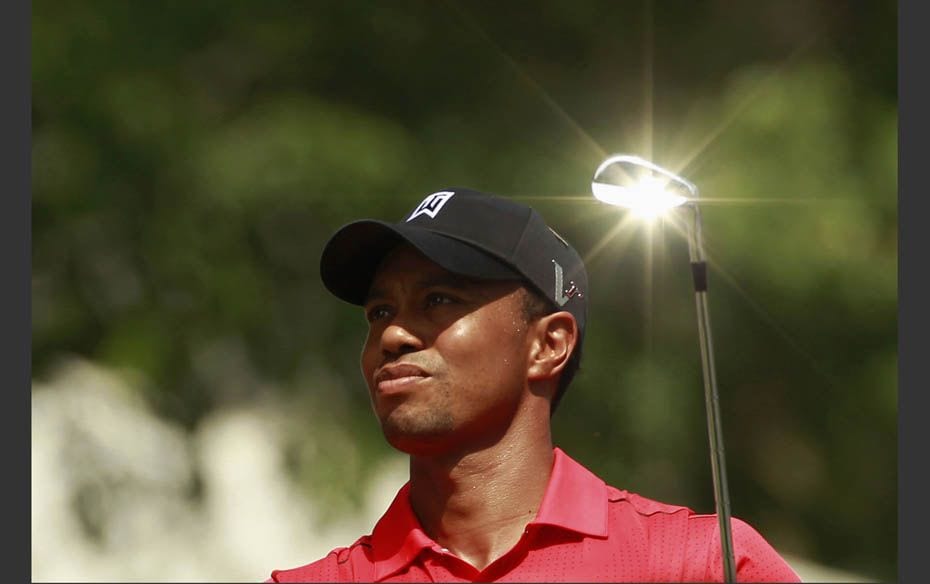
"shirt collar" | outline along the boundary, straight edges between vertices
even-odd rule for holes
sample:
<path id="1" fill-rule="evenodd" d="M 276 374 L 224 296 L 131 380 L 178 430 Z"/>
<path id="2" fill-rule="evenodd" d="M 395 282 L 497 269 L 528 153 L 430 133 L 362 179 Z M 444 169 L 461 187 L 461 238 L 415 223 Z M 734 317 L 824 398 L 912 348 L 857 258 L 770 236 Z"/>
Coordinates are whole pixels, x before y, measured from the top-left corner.
<path id="1" fill-rule="evenodd" d="M 386 512 L 373 528 L 371 539 L 373 560 L 375 571 L 375 580 L 380 580 L 400 570 L 412 562 L 422 550 L 432 547 L 439 547 L 423 530 L 411 507 L 409 497 L 410 485 L 408 481 L 400 490 Z"/>
<path id="2" fill-rule="evenodd" d="M 596 537 L 608 537 L 608 505 L 607 488 L 604 481 L 556 447 L 554 451 L 554 461 L 551 476 L 541 505 L 536 517 L 530 524 L 543 525 L 550 525 Z"/>
<path id="3" fill-rule="evenodd" d="M 548 525 L 590 536 L 603 538 L 608 536 L 607 521 L 608 510 L 607 488 L 604 481 L 556 447 L 554 451 L 554 460 L 551 474 L 541 506 L 531 525 Z M 409 494 L 410 486 L 408 481 L 400 490 L 386 512 L 374 527 L 371 538 L 373 560 L 375 565 L 375 580 L 383 579 L 409 565 L 424 549 L 433 548 L 438 551 L 441 547 L 424 532 L 410 505 Z"/>

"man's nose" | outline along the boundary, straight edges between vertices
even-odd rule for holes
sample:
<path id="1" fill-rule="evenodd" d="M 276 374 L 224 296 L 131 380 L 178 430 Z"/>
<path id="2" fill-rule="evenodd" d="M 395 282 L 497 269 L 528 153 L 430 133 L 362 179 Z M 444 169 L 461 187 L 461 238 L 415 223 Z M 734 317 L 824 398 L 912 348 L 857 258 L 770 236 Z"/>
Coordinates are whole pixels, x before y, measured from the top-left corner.
<path id="1" fill-rule="evenodd" d="M 418 334 L 410 322 L 398 319 L 394 319 L 383 331 L 381 337 L 381 349 L 384 354 L 398 355 L 421 350 L 424 346 L 422 335 Z"/>

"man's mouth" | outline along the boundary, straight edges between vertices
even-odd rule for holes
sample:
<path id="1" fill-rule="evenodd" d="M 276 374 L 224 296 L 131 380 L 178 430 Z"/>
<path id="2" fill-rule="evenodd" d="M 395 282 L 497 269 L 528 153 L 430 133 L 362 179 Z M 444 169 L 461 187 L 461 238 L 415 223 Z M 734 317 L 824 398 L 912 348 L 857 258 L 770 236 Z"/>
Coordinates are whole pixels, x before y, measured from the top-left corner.
<path id="1" fill-rule="evenodd" d="M 377 371 L 374 378 L 375 386 L 378 392 L 383 394 L 400 392 L 406 389 L 429 378 L 429 374 L 422 369 L 414 365 L 406 364 L 391 364 L 383 367 Z"/>

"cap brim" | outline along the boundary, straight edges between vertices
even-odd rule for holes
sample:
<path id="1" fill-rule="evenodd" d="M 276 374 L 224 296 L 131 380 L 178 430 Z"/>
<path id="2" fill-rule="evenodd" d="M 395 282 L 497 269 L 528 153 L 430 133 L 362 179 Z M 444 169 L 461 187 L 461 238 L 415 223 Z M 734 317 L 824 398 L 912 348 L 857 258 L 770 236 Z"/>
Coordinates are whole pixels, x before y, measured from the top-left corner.
<path id="1" fill-rule="evenodd" d="M 320 266 L 321 279 L 328 290 L 336 296 L 350 303 L 358 305 L 364 304 L 376 271 L 386 255 L 398 245 L 407 242 L 428 258 L 450 272 L 470 277 L 501 280 L 525 279 L 516 269 L 478 247 L 464 241 L 417 226 L 403 223 L 394 224 L 376 220 L 361 220 L 343 226 L 328 241 L 321 255 Z"/>

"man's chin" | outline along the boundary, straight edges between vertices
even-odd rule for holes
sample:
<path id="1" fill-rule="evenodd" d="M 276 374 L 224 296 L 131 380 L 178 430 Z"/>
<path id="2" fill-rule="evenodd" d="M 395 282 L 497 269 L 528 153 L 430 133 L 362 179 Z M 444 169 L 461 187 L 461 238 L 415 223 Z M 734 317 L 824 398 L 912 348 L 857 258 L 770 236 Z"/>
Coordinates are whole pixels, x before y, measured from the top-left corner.
<path id="1" fill-rule="evenodd" d="M 420 455 L 438 452 L 453 430 L 454 426 L 451 416 L 438 416 L 434 415 L 420 416 L 399 416 L 396 411 L 381 421 L 382 430 L 386 440 L 391 446 L 402 452 L 413 455 Z"/>

